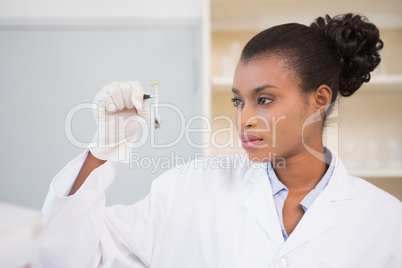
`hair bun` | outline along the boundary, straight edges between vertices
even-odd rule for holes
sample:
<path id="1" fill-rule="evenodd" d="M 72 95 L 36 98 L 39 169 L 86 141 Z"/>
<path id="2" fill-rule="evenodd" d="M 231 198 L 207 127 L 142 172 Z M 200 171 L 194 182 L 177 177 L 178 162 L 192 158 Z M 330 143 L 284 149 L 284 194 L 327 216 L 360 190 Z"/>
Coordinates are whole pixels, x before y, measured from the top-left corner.
<path id="1" fill-rule="evenodd" d="M 327 14 L 325 18 L 321 17 L 317 18 L 315 22 L 310 26 L 320 31 L 330 40 L 340 59 L 342 65 L 339 80 L 339 91 L 342 96 L 350 96 L 365 82 L 369 81 L 371 77 L 370 72 L 374 70 L 381 61 L 379 52 L 383 47 L 383 42 L 379 37 L 379 29 L 373 24 L 368 22 L 367 18 L 349 13 L 350 14 L 340 15 L 332 18 Z"/>

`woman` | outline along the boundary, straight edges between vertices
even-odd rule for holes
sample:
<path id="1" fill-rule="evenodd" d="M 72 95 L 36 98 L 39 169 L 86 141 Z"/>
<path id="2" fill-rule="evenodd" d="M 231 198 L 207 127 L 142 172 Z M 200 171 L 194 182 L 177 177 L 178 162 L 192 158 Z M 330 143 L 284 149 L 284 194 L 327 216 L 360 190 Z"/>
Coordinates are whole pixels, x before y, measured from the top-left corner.
<path id="1" fill-rule="evenodd" d="M 135 138 L 141 124 L 133 124 L 116 132 L 104 131 L 106 126 L 115 129 L 117 120 L 113 115 L 122 115 L 137 122 L 149 120 L 149 108 L 143 98 L 143 91 L 138 83 L 114 83 L 102 89 L 94 101 L 99 104 L 95 115 L 100 129 L 90 149 L 68 164 L 53 180 L 43 210 L 48 226 L 48 236 L 45 242 L 41 262 L 43 267 L 220 267 L 376 267 L 402 267 L 402 205 L 397 199 L 363 180 L 348 175 L 337 155 L 322 145 L 322 134 L 326 116 L 339 95 L 350 96 L 365 82 L 369 81 L 371 72 L 380 62 L 379 51 L 383 45 L 377 28 L 359 15 L 348 14 L 343 16 L 319 18 L 309 27 L 298 24 L 285 24 L 270 28 L 253 37 L 244 48 L 233 81 L 233 101 L 237 111 L 238 131 L 247 155 L 243 157 L 218 157 L 213 159 L 222 163 L 219 168 L 212 168 L 193 161 L 185 172 L 177 168 L 167 172 L 154 181 L 149 195 L 143 200 L 131 206 L 116 206 L 105 208 L 104 192 L 114 179 L 116 161 L 127 159 L 126 143 Z"/>

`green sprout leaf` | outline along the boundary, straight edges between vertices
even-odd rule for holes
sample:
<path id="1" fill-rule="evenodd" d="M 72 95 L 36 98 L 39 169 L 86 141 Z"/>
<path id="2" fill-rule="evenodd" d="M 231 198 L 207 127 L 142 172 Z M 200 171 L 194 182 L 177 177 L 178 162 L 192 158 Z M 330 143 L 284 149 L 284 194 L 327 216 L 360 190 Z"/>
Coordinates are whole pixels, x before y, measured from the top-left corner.
<path id="1" fill-rule="evenodd" d="M 159 85 L 161 85 L 161 83 L 156 80 L 159 78 L 156 77 L 152 79 L 151 78 L 152 85 L 151 83 L 151 87 L 155 87 Z"/>

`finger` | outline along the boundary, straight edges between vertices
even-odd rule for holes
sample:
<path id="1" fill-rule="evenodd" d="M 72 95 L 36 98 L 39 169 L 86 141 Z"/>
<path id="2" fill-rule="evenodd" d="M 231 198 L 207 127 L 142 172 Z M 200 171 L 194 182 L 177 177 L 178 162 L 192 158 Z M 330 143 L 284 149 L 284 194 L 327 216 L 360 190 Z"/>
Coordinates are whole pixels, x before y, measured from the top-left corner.
<path id="1" fill-rule="evenodd" d="M 110 112 L 114 112 L 118 109 L 117 108 L 114 101 L 111 96 L 107 93 L 106 92 L 105 99 L 106 109 Z"/>
<path id="2" fill-rule="evenodd" d="M 142 110 L 143 104 L 143 98 L 144 92 L 139 82 L 138 81 L 134 82 L 131 82 L 130 80 L 129 84 L 132 88 L 131 100 L 134 106 L 136 107 L 137 111 L 138 111 Z"/>
<path id="3" fill-rule="evenodd" d="M 145 108 L 149 108 L 150 104 L 150 100 L 152 99 L 144 99 L 143 102 L 143 110 Z"/>
<path id="4" fill-rule="evenodd" d="M 151 117 L 151 111 L 149 106 L 150 102 L 150 99 L 145 99 L 143 102 L 143 107 L 142 109 L 138 111 L 138 115 L 142 117 L 147 121 L 150 121 Z"/>
<path id="5" fill-rule="evenodd" d="M 112 99 L 115 106 L 118 110 L 120 110 L 124 109 L 125 105 L 122 94 L 121 89 L 118 82 L 113 82 L 115 83 L 112 83 L 106 87 L 106 92 Z"/>
<path id="6" fill-rule="evenodd" d="M 132 109 L 134 106 L 133 101 L 132 103 L 131 97 L 133 90 L 132 86 L 130 86 L 129 82 L 125 82 L 127 83 L 119 83 L 119 86 L 121 90 L 122 96 L 124 103 L 125 107 L 129 109 Z"/>

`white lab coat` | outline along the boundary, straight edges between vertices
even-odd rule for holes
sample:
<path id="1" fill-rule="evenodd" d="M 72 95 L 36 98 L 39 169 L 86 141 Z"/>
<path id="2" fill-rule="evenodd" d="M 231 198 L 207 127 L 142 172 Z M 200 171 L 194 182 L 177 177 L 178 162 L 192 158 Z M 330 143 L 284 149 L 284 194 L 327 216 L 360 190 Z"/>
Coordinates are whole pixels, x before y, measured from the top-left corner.
<path id="1" fill-rule="evenodd" d="M 289 238 L 284 242 L 273 200 L 265 163 L 251 166 L 246 157 L 220 157 L 193 161 L 185 172 L 178 167 L 163 174 L 153 182 L 150 193 L 145 199 L 131 206 L 118 205 L 105 208 L 105 190 L 114 180 L 116 164 L 108 162 L 93 171 L 79 191 L 73 196 L 65 197 L 84 161 L 86 152 L 67 165 L 52 181 L 43 211 L 47 224 L 47 236 L 42 252 L 41 267 L 67 267 L 71 268 L 100 267 L 215 268 L 265 268 L 270 267 L 331 268 L 381 268 L 402 267 L 402 203 L 397 199 L 360 178 L 348 176 L 345 168 L 341 162 L 335 168 L 329 183 L 307 211 Z M 214 166 L 206 161 L 220 161 L 222 167 Z"/>

